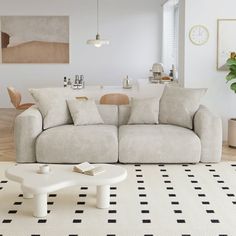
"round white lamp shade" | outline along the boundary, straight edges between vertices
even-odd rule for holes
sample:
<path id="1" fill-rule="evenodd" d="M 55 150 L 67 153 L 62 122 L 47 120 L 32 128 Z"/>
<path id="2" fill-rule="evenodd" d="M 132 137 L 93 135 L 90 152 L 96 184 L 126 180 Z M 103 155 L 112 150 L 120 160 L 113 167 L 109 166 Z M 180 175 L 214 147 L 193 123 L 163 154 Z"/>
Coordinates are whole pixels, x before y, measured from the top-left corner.
<path id="1" fill-rule="evenodd" d="M 104 39 L 100 39 L 100 35 L 98 33 L 96 36 L 96 39 L 93 39 L 87 40 L 87 44 L 92 45 L 94 45 L 96 47 L 100 47 L 104 45 L 108 45 L 109 43 L 109 41 Z"/>

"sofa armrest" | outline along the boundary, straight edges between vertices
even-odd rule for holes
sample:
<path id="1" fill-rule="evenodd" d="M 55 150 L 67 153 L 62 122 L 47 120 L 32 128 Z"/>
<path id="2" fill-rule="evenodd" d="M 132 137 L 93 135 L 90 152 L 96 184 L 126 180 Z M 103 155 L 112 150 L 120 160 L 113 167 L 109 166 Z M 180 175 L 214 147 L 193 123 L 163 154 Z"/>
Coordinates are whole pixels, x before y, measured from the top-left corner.
<path id="1" fill-rule="evenodd" d="M 40 112 L 37 108 L 36 106 L 33 106 L 28 109 L 16 117 L 14 129 L 14 135 L 16 150 L 16 161 L 19 162 L 36 162 L 35 142 L 38 136 L 42 131 L 42 116 Z"/>
<path id="2" fill-rule="evenodd" d="M 194 131 L 199 137 L 201 141 L 201 162 L 218 162 L 221 160 L 222 150 L 222 121 L 220 117 L 215 116 L 204 106 L 200 106 L 194 117 Z"/>

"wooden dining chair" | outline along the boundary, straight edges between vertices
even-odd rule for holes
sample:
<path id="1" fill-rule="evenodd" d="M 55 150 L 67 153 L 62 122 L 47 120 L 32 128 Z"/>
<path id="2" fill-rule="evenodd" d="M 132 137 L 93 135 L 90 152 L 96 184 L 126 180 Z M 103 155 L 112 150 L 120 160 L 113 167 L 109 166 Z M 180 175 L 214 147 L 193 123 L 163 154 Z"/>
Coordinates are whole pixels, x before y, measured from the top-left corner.
<path id="1" fill-rule="evenodd" d="M 35 104 L 33 103 L 26 103 L 20 104 L 21 102 L 21 95 L 15 88 L 11 87 L 7 87 L 8 92 L 11 102 L 16 109 L 19 110 L 25 110 L 32 106 L 33 105 Z"/>
<path id="2" fill-rule="evenodd" d="M 106 94 L 101 97 L 100 100 L 100 104 L 104 104 L 117 105 L 124 105 L 129 104 L 129 98 L 126 94 L 114 93 L 109 93 L 111 94 Z"/>
<path id="3" fill-rule="evenodd" d="M 88 100 L 88 97 L 84 96 L 79 96 L 77 97 L 76 98 L 76 99 L 81 100 Z"/>

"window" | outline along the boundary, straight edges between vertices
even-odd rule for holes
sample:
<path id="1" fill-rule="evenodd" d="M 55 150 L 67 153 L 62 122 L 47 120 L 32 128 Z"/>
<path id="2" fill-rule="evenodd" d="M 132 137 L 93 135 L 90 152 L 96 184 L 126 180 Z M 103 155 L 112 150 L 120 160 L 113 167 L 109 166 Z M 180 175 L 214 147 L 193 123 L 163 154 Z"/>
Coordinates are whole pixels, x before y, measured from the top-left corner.
<path id="1" fill-rule="evenodd" d="M 176 76 L 177 78 L 178 66 L 178 48 L 179 26 L 179 1 L 177 0 L 169 0 L 164 3 L 163 8 L 163 41 L 162 60 L 164 67 L 166 71 L 170 71 L 171 68 L 172 70 L 172 66 L 173 64 L 176 72 Z"/>

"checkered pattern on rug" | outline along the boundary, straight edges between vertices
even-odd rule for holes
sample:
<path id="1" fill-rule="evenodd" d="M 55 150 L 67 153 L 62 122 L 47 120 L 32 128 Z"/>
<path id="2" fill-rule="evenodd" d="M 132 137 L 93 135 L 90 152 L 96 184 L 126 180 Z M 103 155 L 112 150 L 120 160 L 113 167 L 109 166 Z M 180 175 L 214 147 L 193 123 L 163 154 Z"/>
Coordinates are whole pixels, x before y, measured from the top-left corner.
<path id="1" fill-rule="evenodd" d="M 0 236 L 31 236 L 35 235 L 48 236 L 133 236 L 236 236 L 236 162 L 222 162 L 218 164 L 174 165 L 167 165 L 161 164 L 157 165 L 120 165 L 128 170 L 128 178 L 123 182 L 110 188 L 110 207 L 106 209 L 96 209 L 96 188 L 84 186 L 66 188 L 48 195 L 48 215 L 44 218 L 33 218 L 32 213 L 32 200 L 24 199 L 19 184 L 7 180 L 4 176 L 4 170 L 13 164 L 7 163 L 1 164 L 0 169 Z"/>

